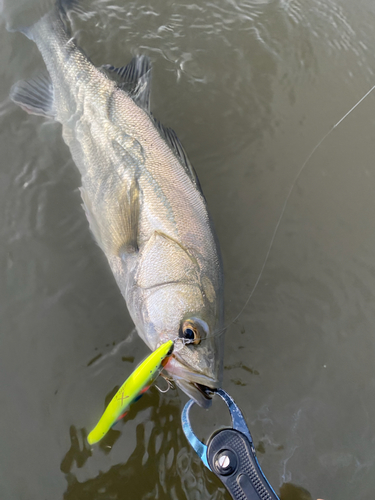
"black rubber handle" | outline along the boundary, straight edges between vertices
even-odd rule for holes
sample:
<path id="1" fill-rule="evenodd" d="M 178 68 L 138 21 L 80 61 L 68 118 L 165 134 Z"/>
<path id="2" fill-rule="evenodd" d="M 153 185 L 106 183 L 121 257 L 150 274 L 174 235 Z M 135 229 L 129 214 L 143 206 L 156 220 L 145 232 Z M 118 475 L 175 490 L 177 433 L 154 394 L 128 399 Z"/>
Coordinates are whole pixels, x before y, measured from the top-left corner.
<path id="1" fill-rule="evenodd" d="M 234 429 L 222 429 L 213 435 L 209 440 L 207 452 L 207 459 L 212 471 L 217 475 L 229 492 L 234 500 L 279 500 L 263 473 L 256 458 L 254 447 L 249 441 L 245 435 Z"/>

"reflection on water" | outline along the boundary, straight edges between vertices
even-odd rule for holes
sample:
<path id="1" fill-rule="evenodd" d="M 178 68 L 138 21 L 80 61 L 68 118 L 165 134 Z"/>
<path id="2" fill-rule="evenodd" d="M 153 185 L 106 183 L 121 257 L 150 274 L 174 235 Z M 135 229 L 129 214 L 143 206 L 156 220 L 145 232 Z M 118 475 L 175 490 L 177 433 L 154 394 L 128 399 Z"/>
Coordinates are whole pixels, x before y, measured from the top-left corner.
<path id="1" fill-rule="evenodd" d="M 313 500 L 313 498 L 309 492 L 305 489 L 299 486 L 297 486 L 291 483 L 284 483 L 280 489 L 280 500 Z"/>
<path id="2" fill-rule="evenodd" d="M 331 128 L 375 83 L 375 5 L 369 0 L 311 0 L 253 0 L 186 3 L 168 0 L 96 1 L 82 3 L 84 13 L 72 14 L 73 33 L 95 64 L 124 65 L 134 53 L 147 53 L 153 61 L 152 108 L 162 123 L 175 129 L 197 170 L 219 236 L 225 265 L 227 322 L 224 386 L 244 411 L 256 445 L 263 470 L 283 500 L 331 498 L 368 500 L 375 490 L 374 458 L 375 382 L 375 312 L 374 124 L 375 96 L 371 95 L 326 139 L 307 164 L 291 196 L 262 278 L 252 299 L 233 324 L 254 285 L 291 183 L 312 149 Z M 2 158 L 0 172 L 0 364 L 2 368 L 1 400 L 0 498 L 11 499 L 65 498 L 69 499 L 106 498 L 224 499 L 229 497 L 188 446 L 180 428 L 181 396 L 176 391 L 161 396 L 154 390 L 149 391 L 98 447 L 88 448 L 84 438 L 100 416 L 108 392 L 123 380 L 148 351 L 137 335 L 100 249 L 92 242 L 78 191 L 79 177 L 61 137 L 60 125 L 26 114 L 8 101 L 11 84 L 43 70 L 43 62 L 32 42 L 19 33 L 4 30 L 0 30 L 0 141 Z M 40 0 L 4 0 L 0 6 L 3 23 L 14 27 L 39 16 L 46 5 Z M 206 413 L 207 417 L 220 423 L 222 415 Z"/>
<path id="3" fill-rule="evenodd" d="M 111 498 L 116 499 L 141 498 L 146 499 L 178 499 L 183 498 L 202 499 L 216 499 L 223 498 L 224 488 L 216 478 L 201 467 L 200 460 L 189 448 L 180 426 L 172 425 L 180 420 L 180 407 L 175 398 L 161 402 L 160 406 L 152 405 L 146 394 L 137 404 L 136 411 L 133 407 L 123 420 L 128 421 L 133 419 L 135 414 L 150 409 L 147 413 L 147 418 L 135 427 L 136 441 L 134 449 L 126 462 L 113 464 L 105 472 L 101 471 L 94 477 L 80 481 L 74 471 L 87 465 L 89 469 L 92 455 L 100 453 L 108 454 L 113 446 L 121 446 L 120 442 L 116 443 L 121 433 L 113 428 L 97 449 L 92 451 L 88 449 L 86 439 L 87 435 L 84 429 L 78 431 L 73 425 L 70 430 L 71 446 L 61 463 L 61 470 L 65 475 L 68 485 L 63 498 L 67 500 L 94 498 L 99 500 Z"/>

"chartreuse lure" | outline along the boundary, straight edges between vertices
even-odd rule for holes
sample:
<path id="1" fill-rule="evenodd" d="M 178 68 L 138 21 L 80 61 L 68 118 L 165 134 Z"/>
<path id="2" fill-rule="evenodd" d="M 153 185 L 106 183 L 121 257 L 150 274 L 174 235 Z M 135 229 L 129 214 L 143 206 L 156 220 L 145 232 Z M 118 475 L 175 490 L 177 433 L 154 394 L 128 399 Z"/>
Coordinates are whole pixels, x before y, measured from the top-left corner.
<path id="1" fill-rule="evenodd" d="M 170 340 L 163 344 L 146 358 L 133 372 L 119 389 L 108 405 L 98 423 L 88 436 L 87 440 L 90 445 L 94 444 L 100 441 L 114 424 L 124 413 L 131 403 L 135 401 L 148 387 L 157 376 L 163 368 L 166 358 L 172 354 L 174 343 Z"/>

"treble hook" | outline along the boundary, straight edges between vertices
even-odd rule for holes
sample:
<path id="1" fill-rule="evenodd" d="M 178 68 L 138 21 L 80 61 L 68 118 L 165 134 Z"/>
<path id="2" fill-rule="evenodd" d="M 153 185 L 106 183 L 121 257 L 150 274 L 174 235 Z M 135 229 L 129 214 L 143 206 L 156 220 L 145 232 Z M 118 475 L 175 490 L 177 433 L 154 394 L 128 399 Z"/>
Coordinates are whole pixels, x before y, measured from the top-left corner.
<path id="1" fill-rule="evenodd" d="M 166 389 L 162 389 L 156 384 L 154 384 L 154 385 L 159 392 L 165 394 L 163 393 L 167 393 L 170 389 L 175 389 L 175 387 L 172 381 L 168 378 L 162 374 L 161 375 L 163 378 L 167 383 L 167 387 Z"/>

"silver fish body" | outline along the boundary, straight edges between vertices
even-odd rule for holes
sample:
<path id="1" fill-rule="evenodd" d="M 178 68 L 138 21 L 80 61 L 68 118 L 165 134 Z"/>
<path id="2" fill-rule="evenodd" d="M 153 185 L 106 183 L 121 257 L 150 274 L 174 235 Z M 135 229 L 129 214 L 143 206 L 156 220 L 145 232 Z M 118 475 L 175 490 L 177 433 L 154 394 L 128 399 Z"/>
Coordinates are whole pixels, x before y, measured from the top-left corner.
<path id="1" fill-rule="evenodd" d="M 11 92 L 11 98 L 29 112 L 53 117 L 62 124 L 64 139 L 81 174 L 83 203 L 92 232 L 105 254 L 140 336 L 153 351 L 166 340 L 180 338 L 184 341 L 177 342 L 175 352 L 166 369 L 185 392 L 203 406 L 210 404 L 204 387 L 215 389 L 220 383 L 223 353 L 223 281 L 220 254 L 204 198 L 199 183 L 182 147 L 173 131 L 163 128 L 152 116 L 149 109 L 150 65 L 146 57 L 138 56 L 125 68 L 95 67 L 67 34 L 64 16 L 56 7 L 25 32 L 36 42 L 45 62 L 50 77 L 38 77 L 32 81 L 16 83 Z"/>

